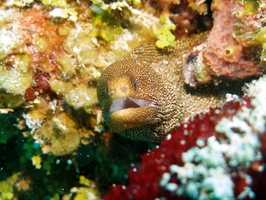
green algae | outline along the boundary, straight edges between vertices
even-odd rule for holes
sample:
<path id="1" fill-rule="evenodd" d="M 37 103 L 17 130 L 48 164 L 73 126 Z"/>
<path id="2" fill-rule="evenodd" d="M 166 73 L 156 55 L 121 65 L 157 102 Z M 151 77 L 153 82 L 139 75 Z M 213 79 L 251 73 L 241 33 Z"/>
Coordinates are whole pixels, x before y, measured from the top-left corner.
<path id="1" fill-rule="evenodd" d="M 68 5 L 67 1 L 63 0 L 42 0 L 43 4 L 46 5 L 52 6 L 55 7 L 66 7 Z"/>
<path id="2" fill-rule="evenodd" d="M 263 28 L 258 31 L 256 32 L 258 33 L 254 33 L 253 37 L 253 41 L 254 43 L 262 45 L 261 61 L 262 60 L 264 62 L 266 62 L 266 29 L 265 27 Z"/>
<path id="3" fill-rule="evenodd" d="M 258 55 L 260 54 L 260 60 L 263 64 L 264 63 L 266 62 L 266 30 L 264 26 L 265 12 L 264 14 L 265 6 L 265 2 L 264 5 L 262 0 L 238 0 L 239 3 L 243 5 L 245 9 L 240 11 L 237 11 L 236 14 L 237 19 L 236 22 L 233 27 L 233 31 L 235 39 L 246 48 L 252 48 L 257 52 L 253 52 Z"/>
<path id="4" fill-rule="evenodd" d="M 260 55 L 260 59 L 262 62 L 266 62 L 266 28 L 264 27 L 262 28 L 261 28 L 252 32 L 250 32 L 242 34 L 236 35 L 235 37 L 239 42 L 244 43 L 244 46 L 248 47 L 257 46 L 261 46 L 262 48 Z"/>
<path id="5" fill-rule="evenodd" d="M 24 97 L 21 95 L 16 95 L 5 93 L 0 93 L 0 108 L 15 108 L 21 106 L 24 102 Z"/>
<path id="6" fill-rule="evenodd" d="M 1 181 L 0 184 L 0 189 L 1 187 L 0 194 L 0 199 L 3 200 L 12 200 L 14 196 L 13 191 L 14 193 L 13 188 L 13 186 L 16 181 L 17 181 L 19 174 L 19 173 L 15 174 L 14 174 L 6 179 L 5 181 Z"/>
<path id="7" fill-rule="evenodd" d="M 262 0 L 236 0 L 239 2 L 243 5 L 245 6 L 245 13 L 248 14 L 255 14 L 260 5 L 261 2 L 262 4 Z"/>
<path id="8" fill-rule="evenodd" d="M 176 45 L 175 37 L 171 32 L 171 30 L 173 30 L 177 27 L 173 24 L 172 24 L 167 16 L 162 16 L 160 19 L 161 26 L 160 29 L 159 29 L 154 30 L 154 32 L 158 39 L 157 39 L 156 43 L 155 43 L 158 48 L 173 47 L 177 46 Z"/>
<path id="9" fill-rule="evenodd" d="M 113 41 L 116 37 L 122 33 L 122 28 L 118 22 L 117 18 L 112 12 L 108 11 L 103 11 L 102 13 L 98 11 L 98 13 L 97 14 L 92 16 L 92 20 L 93 22 L 92 24 L 94 28 L 93 27 L 92 35 L 97 38 L 100 38 L 107 42 Z"/>

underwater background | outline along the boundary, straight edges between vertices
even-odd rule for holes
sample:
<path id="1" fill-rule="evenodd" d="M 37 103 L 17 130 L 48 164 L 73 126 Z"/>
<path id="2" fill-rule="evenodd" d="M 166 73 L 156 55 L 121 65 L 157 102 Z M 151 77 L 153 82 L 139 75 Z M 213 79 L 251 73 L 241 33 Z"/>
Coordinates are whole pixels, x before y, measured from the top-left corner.
<path id="1" fill-rule="evenodd" d="M 134 199 L 266 199 L 265 157 L 266 143 L 266 77 L 264 76 L 266 60 L 266 2 L 262 0 L 129 0 L 122 1 L 105 0 L 0 0 L 0 200 L 53 200 Z M 177 41 L 205 31 L 210 31 L 203 51 L 205 60 L 188 69 L 188 73 L 184 73 L 187 84 L 193 87 L 210 83 L 218 84 L 222 82 L 236 91 L 234 95 L 227 94 L 227 102 L 222 108 L 213 108 L 207 113 L 198 115 L 179 125 L 160 144 L 130 140 L 110 131 L 104 121 L 97 97 L 97 83 L 105 67 L 128 55 L 137 47 L 146 43 L 155 44 L 158 49 L 173 48 L 177 45 Z"/>

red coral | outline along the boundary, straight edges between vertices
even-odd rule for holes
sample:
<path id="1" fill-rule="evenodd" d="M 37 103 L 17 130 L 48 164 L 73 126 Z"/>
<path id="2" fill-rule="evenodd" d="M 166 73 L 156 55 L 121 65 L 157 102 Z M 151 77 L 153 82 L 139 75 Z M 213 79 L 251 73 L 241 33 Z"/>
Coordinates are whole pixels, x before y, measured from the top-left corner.
<path id="1" fill-rule="evenodd" d="M 56 97 L 56 93 L 52 91 L 49 82 L 50 76 L 49 74 L 42 71 L 36 71 L 35 73 L 34 71 L 33 83 L 32 87 L 28 88 L 25 93 L 25 100 L 27 101 L 35 99 L 37 95 L 44 97 L 42 98 L 47 98 L 52 99 Z"/>
<path id="2" fill-rule="evenodd" d="M 252 108 L 249 98 L 236 101 L 227 103 L 223 109 L 211 109 L 208 114 L 202 114 L 190 119 L 190 121 L 181 125 L 174 131 L 161 143 L 160 147 L 158 147 L 149 152 L 142 155 L 142 163 L 135 168 L 131 168 L 128 172 L 129 176 L 129 186 L 127 187 L 122 185 L 112 186 L 108 194 L 101 195 L 105 200 L 120 199 L 129 199 L 146 200 L 164 197 L 164 199 L 186 199 L 184 195 L 177 195 L 177 192 L 166 190 L 160 183 L 164 173 L 171 173 L 169 168 L 171 165 L 184 166 L 184 163 L 182 159 L 182 154 L 194 147 L 204 148 L 196 142 L 199 140 L 204 141 L 206 146 L 208 138 L 215 136 L 219 140 L 226 140 L 225 134 L 220 133 L 215 130 L 216 125 L 224 118 L 231 119 L 240 111 L 247 108 L 252 110 Z M 234 184 L 234 195 L 237 196 L 243 192 L 246 186 L 253 187 L 254 191 L 259 192 L 254 188 L 257 184 L 256 180 L 262 173 L 258 170 L 252 170 L 252 166 L 248 171 L 245 166 L 241 166 L 242 172 L 239 171 L 235 168 L 230 168 L 227 162 L 228 171 L 230 171 L 231 178 Z M 169 182 L 177 184 L 179 186 L 181 183 L 177 176 L 172 174 Z M 253 180 L 252 184 L 247 182 L 246 177 L 242 174 L 248 174 L 249 170 L 249 175 L 252 174 Z M 243 198 L 249 199 L 248 194 Z M 266 137 L 264 133 L 263 138 Z M 266 146 L 264 142 L 263 147 Z M 261 184 L 258 184 L 258 189 L 259 187 Z"/>
<path id="3" fill-rule="evenodd" d="M 49 74 L 42 71 L 39 71 L 35 73 L 34 78 L 34 87 L 35 91 L 37 91 L 41 94 L 43 93 L 51 90 L 49 82 L 50 75 Z"/>

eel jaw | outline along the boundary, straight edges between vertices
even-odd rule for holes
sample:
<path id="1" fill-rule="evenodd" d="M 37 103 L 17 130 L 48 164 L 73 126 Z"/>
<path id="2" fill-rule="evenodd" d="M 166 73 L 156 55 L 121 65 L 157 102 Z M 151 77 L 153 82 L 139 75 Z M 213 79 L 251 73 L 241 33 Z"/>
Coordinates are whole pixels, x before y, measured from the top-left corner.
<path id="1" fill-rule="evenodd" d="M 149 101 L 141 99 L 138 99 L 130 97 L 125 97 L 121 98 L 118 98 L 113 100 L 111 105 L 110 108 L 109 113 L 111 114 L 115 112 L 117 112 L 124 109 L 132 108 L 136 108 L 148 106 L 156 106 L 156 103 L 154 102 Z"/>
<path id="2" fill-rule="evenodd" d="M 153 115 L 155 114 L 158 108 L 158 105 L 154 102 L 149 101 L 141 99 L 138 99 L 130 97 L 125 97 L 121 98 L 118 98 L 113 100 L 109 110 L 109 118 L 107 119 L 107 123 L 110 128 L 115 132 L 119 133 L 133 128 L 137 128 L 155 123 Z"/>

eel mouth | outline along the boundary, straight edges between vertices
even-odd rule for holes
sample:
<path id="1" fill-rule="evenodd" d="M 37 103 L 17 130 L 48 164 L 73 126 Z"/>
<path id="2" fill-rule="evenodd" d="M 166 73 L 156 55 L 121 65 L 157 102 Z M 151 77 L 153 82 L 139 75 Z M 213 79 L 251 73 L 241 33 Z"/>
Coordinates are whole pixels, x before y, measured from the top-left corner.
<path id="1" fill-rule="evenodd" d="M 113 100 L 111 105 L 110 108 L 109 113 L 111 114 L 118 111 L 130 108 L 138 108 L 148 106 L 156 106 L 158 105 L 154 102 L 149 101 L 141 99 L 138 99 L 130 97 L 125 97 L 121 98 L 118 98 Z"/>

